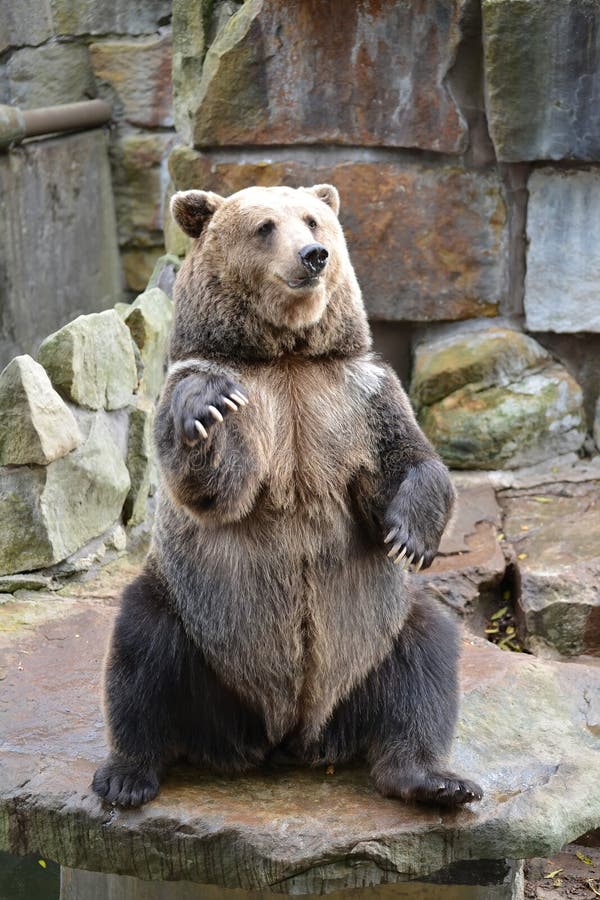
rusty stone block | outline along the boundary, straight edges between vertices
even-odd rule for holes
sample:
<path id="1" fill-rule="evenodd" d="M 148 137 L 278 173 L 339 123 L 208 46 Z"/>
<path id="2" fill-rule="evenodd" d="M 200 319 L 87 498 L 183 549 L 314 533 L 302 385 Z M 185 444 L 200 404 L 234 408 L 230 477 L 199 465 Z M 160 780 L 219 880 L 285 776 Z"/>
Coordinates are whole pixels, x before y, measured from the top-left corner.
<path id="1" fill-rule="evenodd" d="M 124 118 L 131 124 L 143 127 L 173 126 L 171 78 L 171 36 L 167 34 L 140 40 L 115 40 L 90 44 L 91 61 L 96 79 L 101 82 L 100 93 L 113 103 L 117 114 L 122 110 Z"/>
<path id="2" fill-rule="evenodd" d="M 330 181 L 339 189 L 342 201 L 341 218 L 351 255 L 370 315 L 375 319 L 424 321 L 462 319 L 495 315 L 507 288 L 507 237 L 506 206 L 497 173 L 466 170 L 458 166 L 424 164 L 413 159 L 395 162 L 333 161 L 300 162 L 280 157 L 239 163 L 177 146 L 170 156 L 170 169 L 176 189 L 205 188 L 226 195 L 253 184 L 298 186 Z"/>
<path id="3" fill-rule="evenodd" d="M 469 0 L 384 3 L 379 0 L 333 0 L 324 7 L 318 0 L 249 0 L 223 25 L 206 55 L 199 82 L 191 86 L 178 76 L 176 100 L 178 127 L 186 141 L 198 147 L 217 145 L 314 143 L 414 147 L 448 153 L 464 152 L 468 144 L 467 124 L 447 83 L 462 36 L 462 23 Z M 176 35 L 175 56 L 188 72 L 199 71 L 205 41 L 190 42 L 187 30 L 181 28 Z"/>

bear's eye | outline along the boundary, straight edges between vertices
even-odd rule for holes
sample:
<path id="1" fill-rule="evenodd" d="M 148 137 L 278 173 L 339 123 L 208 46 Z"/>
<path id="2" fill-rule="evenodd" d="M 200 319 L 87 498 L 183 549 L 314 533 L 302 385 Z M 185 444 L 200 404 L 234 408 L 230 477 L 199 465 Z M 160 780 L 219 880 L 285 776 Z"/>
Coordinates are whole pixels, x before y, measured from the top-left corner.
<path id="1" fill-rule="evenodd" d="M 307 219 L 307 224 L 310 229 L 313 230 L 317 228 L 317 221 L 312 218 Z"/>
<path id="2" fill-rule="evenodd" d="M 274 230 L 275 226 L 274 221 L 268 220 L 259 226 L 257 230 L 257 234 L 264 237 L 270 234 Z"/>

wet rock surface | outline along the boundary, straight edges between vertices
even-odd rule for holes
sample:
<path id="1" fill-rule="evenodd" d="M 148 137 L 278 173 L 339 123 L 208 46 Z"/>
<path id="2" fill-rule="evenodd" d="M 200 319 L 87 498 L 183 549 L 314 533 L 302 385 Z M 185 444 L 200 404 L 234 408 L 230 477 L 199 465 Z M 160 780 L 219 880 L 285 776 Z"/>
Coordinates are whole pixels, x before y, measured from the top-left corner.
<path id="1" fill-rule="evenodd" d="M 106 751 L 99 697 L 100 670 L 119 592 L 138 568 L 129 561 L 88 585 L 71 586 L 58 600 L 44 594 L 38 600 L 5 602 L 0 627 L 0 675 L 3 680 L 3 720 L 0 768 L 1 847 L 15 853 L 35 852 L 69 866 L 163 880 L 178 880 L 295 893 L 402 880 L 435 873 L 460 860 L 521 858 L 550 854 L 585 831 L 600 825 L 600 710 L 595 700 L 600 694 L 600 668 L 592 665 L 547 662 L 521 654 L 506 653 L 477 638 L 463 640 L 461 716 L 451 764 L 480 780 L 486 793 L 483 803 L 455 813 L 410 806 L 377 795 L 364 769 L 346 766 L 334 771 L 290 769 L 263 771 L 233 779 L 182 768 L 170 774 L 156 802 L 136 812 L 104 808 L 90 790 L 91 773 Z"/>

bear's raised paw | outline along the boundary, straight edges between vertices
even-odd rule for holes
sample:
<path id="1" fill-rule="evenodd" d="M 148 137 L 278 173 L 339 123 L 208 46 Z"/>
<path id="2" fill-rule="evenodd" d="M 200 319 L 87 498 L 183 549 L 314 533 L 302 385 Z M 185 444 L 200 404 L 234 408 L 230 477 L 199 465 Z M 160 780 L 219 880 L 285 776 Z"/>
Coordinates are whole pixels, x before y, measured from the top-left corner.
<path id="1" fill-rule="evenodd" d="M 208 439 L 211 429 L 224 422 L 226 416 L 246 406 L 249 401 L 245 391 L 239 384 L 223 376 L 217 376 L 207 379 L 197 375 L 190 375 L 178 383 L 173 393 L 172 404 L 173 419 L 176 432 L 189 445 Z"/>

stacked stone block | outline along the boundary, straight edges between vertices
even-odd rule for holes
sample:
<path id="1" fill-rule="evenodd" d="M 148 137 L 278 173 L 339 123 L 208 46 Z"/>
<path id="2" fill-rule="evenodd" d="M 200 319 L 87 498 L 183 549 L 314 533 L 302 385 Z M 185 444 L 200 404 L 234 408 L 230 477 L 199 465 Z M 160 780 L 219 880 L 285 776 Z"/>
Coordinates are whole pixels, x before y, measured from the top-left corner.
<path id="1" fill-rule="evenodd" d="M 171 0 L 116 0 L 107 4 L 90 0 L 11 0 L 0 8 L 0 103 L 12 104 L 25 109 L 80 101 L 96 97 L 107 99 L 113 105 L 113 123 L 110 134 L 110 153 L 121 260 L 126 290 L 135 293 L 143 290 L 163 247 L 162 213 L 167 177 L 166 161 L 173 142 L 173 123 L 171 93 Z M 96 308 L 102 308 L 102 295 L 92 298 Z M 110 185 L 103 185 L 103 193 L 110 191 Z"/>

